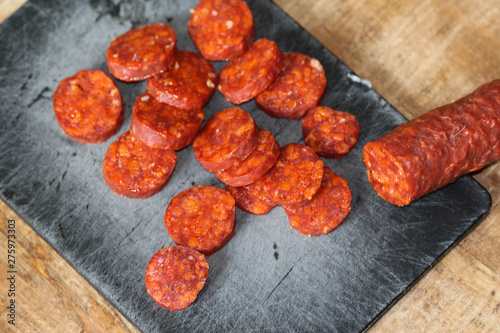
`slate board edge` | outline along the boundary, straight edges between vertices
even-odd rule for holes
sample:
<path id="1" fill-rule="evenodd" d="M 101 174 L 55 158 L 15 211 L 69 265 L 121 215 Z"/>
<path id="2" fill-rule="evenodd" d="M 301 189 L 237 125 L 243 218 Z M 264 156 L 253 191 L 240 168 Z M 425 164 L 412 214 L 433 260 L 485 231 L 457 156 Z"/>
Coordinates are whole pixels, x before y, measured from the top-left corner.
<path id="1" fill-rule="evenodd" d="M 465 175 L 461 178 L 471 178 L 472 181 L 477 183 L 479 187 L 483 189 L 488 199 L 487 208 L 478 218 L 478 219 L 471 224 L 469 228 L 464 231 L 450 246 L 437 256 L 433 262 L 412 282 L 383 309 L 365 328 L 363 328 L 361 332 L 366 332 L 375 325 L 375 323 L 379 320 L 400 300 L 422 279 L 424 278 L 429 271 L 433 268 L 450 252 L 471 232 L 489 215 L 491 209 L 492 203 L 491 195 L 490 194 L 485 187 L 471 176 L 469 175 Z"/>

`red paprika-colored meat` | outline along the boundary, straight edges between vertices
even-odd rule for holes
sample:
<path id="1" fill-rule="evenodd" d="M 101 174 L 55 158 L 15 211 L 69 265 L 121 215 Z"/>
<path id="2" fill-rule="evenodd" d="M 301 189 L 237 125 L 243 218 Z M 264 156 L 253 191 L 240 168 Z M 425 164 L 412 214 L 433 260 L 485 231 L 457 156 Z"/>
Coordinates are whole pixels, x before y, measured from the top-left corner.
<path id="1" fill-rule="evenodd" d="M 177 154 L 173 151 L 151 148 L 140 141 L 128 131 L 120 136 L 117 140 L 110 145 L 105 155 L 103 169 L 103 174 L 104 180 L 114 192 L 125 197 L 145 199 L 159 192 L 168 182 L 177 161 Z"/>
<path id="2" fill-rule="evenodd" d="M 255 31 L 252 13 L 246 3 L 240 0 L 201 0 L 194 9 L 188 22 L 188 32 L 194 43 L 205 59 L 212 60 L 229 60 L 241 55 L 250 48 L 255 36 Z"/>
<path id="3" fill-rule="evenodd" d="M 274 42 L 264 38 L 261 38 L 255 42 L 249 50 L 239 57 L 232 60 L 221 70 L 219 77 L 220 81 L 218 87 L 219 92 L 230 102 L 234 104 L 240 104 L 249 100 L 256 96 L 268 87 L 276 78 L 280 72 L 282 67 L 282 54 Z"/>
<path id="4" fill-rule="evenodd" d="M 189 246 L 206 255 L 210 255 L 222 248 L 231 238 L 234 234 L 235 216 L 235 201 L 229 192 L 223 190 L 212 186 L 197 186 L 186 190 L 176 195 L 169 204 L 166 210 L 164 218 L 165 224 L 169 234 L 174 242 L 179 245 Z"/>
<path id="5" fill-rule="evenodd" d="M 217 75 L 211 63 L 196 53 L 189 51 L 183 51 L 176 54 L 173 67 L 169 70 L 149 78 L 147 84 L 146 88 L 159 102 L 166 103 L 181 109 L 199 109 L 209 102 L 215 91 L 215 87 L 217 84 Z"/>
<path id="6" fill-rule="evenodd" d="M 354 115 L 345 112 L 337 111 L 325 106 L 319 106 L 311 109 L 302 121 L 302 131 L 305 144 L 309 146 L 319 155 L 328 158 L 340 158 L 345 156 L 353 148 L 357 141 L 360 132 L 359 125 Z"/>
<path id="7" fill-rule="evenodd" d="M 324 168 L 322 160 L 319 157 L 311 148 L 297 143 L 290 143 L 281 148 L 281 152 L 275 165 L 261 178 L 262 186 L 273 202 L 279 205 L 286 206 L 298 206 L 309 203 L 320 187 L 324 173 Z"/>
<path id="8" fill-rule="evenodd" d="M 206 170 L 215 172 L 229 168 L 238 163 L 250 155 L 257 146 L 258 142 L 258 128 L 253 119 L 247 112 L 237 107 L 233 107 L 218 112 L 208 120 L 193 143 L 194 154 L 202 166 Z"/>
<path id="9" fill-rule="evenodd" d="M 72 139 L 79 142 L 89 144 L 97 144 L 103 142 L 116 133 L 124 120 L 122 100 L 118 89 L 113 81 L 105 72 L 98 70 L 82 70 L 73 76 L 63 79 L 59 84 L 53 97 L 53 104 L 55 115 L 60 127 L 67 136 Z"/>
<path id="10" fill-rule="evenodd" d="M 183 246 L 165 247 L 152 256 L 146 268 L 145 281 L 147 293 L 158 305 L 172 311 L 176 311 L 184 309 L 188 307 L 196 300 L 199 293 L 204 287 L 208 274 L 209 266 L 204 255 L 193 249 Z"/>
<path id="11" fill-rule="evenodd" d="M 488 164 L 500 159 L 500 80 L 495 80 L 480 87 L 470 94 L 453 103 L 436 108 L 417 118 L 403 124 L 376 140 L 365 144 L 362 157 L 367 169 L 368 179 L 378 194 L 385 200 L 395 205 L 401 206 L 406 205 L 423 196 L 454 181 L 460 176 L 482 168 Z"/>
<path id="12" fill-rule="evenodd" d="M 235 186 L 244 186 L 254 182 L 262 177 L 275 163 L 280 153 L 280 146 L 269 131 L 260 129 L 258 136 L 258 145 L 248 157 L 237 164 L 227 169 L 219 171 L 215 173 L 218 179 L 226 185 Z"/>
<path id="13" fill-rule="evenodd" d="M 107 51 L 107 63 L 109 71 L 114 77 L 120 80 L 129 82 L 134 81 L 139 81 L 167 70 L 174 60 L 174 55 L 177 49 L 176 44 L 177 38 L 172 26 L 161 23 L 143 26 L 133 29 L 117 37 L 111 42 Z"/>
<path id="14" fill-rule="evenodd" d="M 324 70 L 321 64 L 318 60 L 299 53 L 289 52 L 291 53 L 283 53 L 283 67 L 279 75 L 273 83 L 265 90 L 255 97 L 255 101 L 258 107 L 272 117 L 296 120 L 302 118 L 309 109 L 318 105 L 325 89 L 326 85 L 326 78 Z"/>
<path id="15" fill-rule="evenodd" d="M 145 92 L 136 99 L 133 108 L 133 112 L 131 120 L 131 133 L 138 139 L 150 147 L 167 150 L 179 150 L 191 144 L 198 133 L 204 119 L 204 113 L 202 109 L 182 110 L 168 104 L 158 102 L 149 93 Z"/>
<path id="16" fill-rule="evenodd" d="M 318 236 L 330 233 L 339 226 L 351 211 L 351 207 L 352 195 L 346 180 L 335 173 L 325 166 L 324 171 L 324 176 L 321 187 L 309 203 L 298 207 L 284 207 L 292 228 L 302 234 L 308 236 Z"/>

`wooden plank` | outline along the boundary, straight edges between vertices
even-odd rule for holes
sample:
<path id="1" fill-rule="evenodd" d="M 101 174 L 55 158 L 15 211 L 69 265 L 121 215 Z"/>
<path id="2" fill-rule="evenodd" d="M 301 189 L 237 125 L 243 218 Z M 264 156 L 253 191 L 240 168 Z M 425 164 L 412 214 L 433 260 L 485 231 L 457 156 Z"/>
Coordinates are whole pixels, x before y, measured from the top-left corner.
<path id="1" fill-rule="evenodd" d="M 8 311 L 2 310 L 2 320 L 0 327 L 4 327 L 10 331 L 26 332 L 138 332 L 138 330 L 123 316 L 51 247 L 25 222 L 0 200 L 0 241 L 4 255 L 0 256 L 0 266 L 5 273 L 8 266 L 7 248 L 8 224 L 9 219 L 15 221 L 15 265 L 14 296 L 10 298 L 6 291 L 10 289 L 10 281 L 6 279 L 3 273 L 0 282 L 0 303 L 4 309 L 11 299 L 15 300 L 16 313 L 15 326 L 7 324 L 6 315 Z M 7 273 L 7 277 L 13 274 Z"/>

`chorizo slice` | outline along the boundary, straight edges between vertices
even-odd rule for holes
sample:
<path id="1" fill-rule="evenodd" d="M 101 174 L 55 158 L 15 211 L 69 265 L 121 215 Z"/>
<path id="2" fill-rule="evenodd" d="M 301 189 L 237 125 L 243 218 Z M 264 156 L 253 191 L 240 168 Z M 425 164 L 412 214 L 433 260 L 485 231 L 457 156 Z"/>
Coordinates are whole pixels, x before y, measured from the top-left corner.
<path id="1" fill-rule="evenodd" d="M 131 118 L 130 129 L 133 135 L 138 139 L 150 147 L 167 150 L 179 150 L 191 144 L 198 133 L 205 117 L 202 109 L 183 110 L 167 104 L 158 102 L 147 91 L 136 99 L 133 108 L 133 113 Z"/>
<path id="2" fill-rule="evenodd" d="M 249 100 L 256 96 L 268 87 L 274 81 L 281 71 L 283 61 L 281 53 L 275 42 L 264 38 L 261 38 L 254 43 L 249 50 L 240 56 L 230 61 L 220 72 L 218 90 L 224 96 L 226 100 L 234 104 L 240 104 Z"/>
<path id="3" fill-rule="evenodd" d="M 177 161 L 177 156 L 175 152 L 153 148 L 149 147 L 133 136 L 129 130 L 120 136 L 117 140 L 110 145 L 105 154 L 103 169 L 103 178 L 114 193 L 130 198 L 136 198 L 145 199 L 159 192 L 168 182 Z"/>
<path id="4" fill-rule="evenodd" d="M 229 192 L 213 186 L 197 186 L 188 189 L 178 194 L 172 199 L 167 207 L 164 218 L 166 228 L 173 241 L 178 245 L 183 245 L 188 246 L 208 256 L 219 250 L 230 240 L 234 233 L 235 219 L 235 201 Z"/>
<path id="5" fill-rule="evenodd" d="M 500 80 L 498 79 L 481 86 L 470 94 L 452 103 L 434 109 L 417 118 L 402 124 L 383 136 L 364 145 L 362 159 L 367 168 L 368 179 L 379 196 L 390 203 L 399 206 L 403 206 L 454 181 L 462 175 L 478 170 L 491 163 L 500 159 Z"/>
<path id="6" fill-rule="evenodd" d="M 344 157 L 347 153 L 353 149 L 358 139 L 360 130 L 359 125 L 354 115 L 345 112 L 334 110 L 325 106 L 319 106 L 311 109 L 307 114 L 302 121 L 302 131 L 305 144 L 312 148 L 317 154 L 326 158 L 339 158 Z"/>
<path id="7" fill-rule="evenodd" d="M 255 30 L 253 16 L 248 6 L 244 1 L 238 0 L 221 0 L 217 1 L 207 0 L 200 0 L 193 11 L 188 22 L 188 32 L 195 45 L 205 59 L 217 61 L 222 60 L 229 60 L 239 56 L 249 49 L 253 42 L 255 37 Z"/>
<path id="8" fill-rule="evenodd" d="M 274 166 L 261 178 L 262 186 L 273 202 L 282 206 L 299 206 L 307 203 L 311 201 L 313 197 L 320 188 L 324 173 L 324 167 L 323 162 L 315 152 L 310 147 L 296 143 L 291 143 L 282 147 L 280 155 Z"/>
<path id="9" fill-rule="evenodd" d="M 130 30 L 112 40 L 107 50 L 106 54 L 108 70 L 117 79 L 128 82 L 144 80 L 149 77 L 167 70 L 174 61 L 174 55 L 177 48 L 176 44 L 177 40 L 175 32 L 171 26 L 161 23 L 143 26 Z"/>
<path id="10" fill-rule="evenodd" d="M 283 67 L 279 75 L 273 83 L 265 90 L 255 97 L 255 101 L 258 107 L 272 117 L 296 120 L 302 118 L 308 110 L 318 105 L 326 87 L 326 77 L 323 67 L 320 62 L 316 59 L 300 53 L 291 52 L 283 53 Z"/>
<path id="11" fill-rule="evenodd" d="M 214 93 L 217 82 L 217 75 L 214 68 L 210 62 L 195 52 L 187 51 L 182 51 L 176 53 L 174 65 L 169 70 L 149 78 L 146 87 L 150 94 L 154 96 L 157 101 L 169 104 L 181 109 L 198 109 L 204 106 L 210 100 Z"/>
<path id="12" fill-rule="evenodd" d="M 311 237 L 318 236 L 330 233 L 342 223 L 351 211 L 352 194 L 348 186 L 348 181 L 338 175 L 329 168 L 325 166 L 324 171 L 324 177 L 320 188 L 309 203 L 298 207 L 292 207 L 286 206 L 284 209 L 290 222 L 291 228 L 302 234 Z"/>
<path id="13" fill-rule="evenodd" d="M 227 185 L 225 187 L 226 190 L 230 192 L 233 197 L 234 197 L 236 206 L 242 210 L 248 213 L 256 215 L 263 215 L 267 214 L 270 210 L 274 208 L 276 205 L 267 194 L 264 190 L 261 183 L 260 179 L 250 184 L 245 186 L 235 187 Z"/>
<path id="14" fill-rule="evenodd" d="M 250 155 L 257 146 L 258 142 L 258 128 L 250 114 L 238 107 L 232 107 L 218 112 L 211 117 L 207 122 L 193 142 L 194 155 L 203 167 L 208 171 L 215 172 L 229 168 L 236 164 Z"/>
<path id="15" fill-rule="evenodd" d="M 119 91 L 112 79 L 105 72 L 98 70 L 88 69 L 80 71 L 73 76 L 61 80 L 53 96 L 53 106 L 56 119 L 61 129 L 70 138 L 81 143 L 92 144 L 97 144 L 103 142 L 115 134 L 116 134 L 124 120 L 124 116 L 122 99 Z"/>
<path id="16" fill-rule="evenodd" d="M 280 147 L 272 134 L 268 130 L 260 129 L 258 135 L 258 144 L 256 148 L 248 157 L 237 164 L 227 169 L 219 171 L 215 173 L 216 177 L 222 182 L 227 185 L 234 186 L 244 186 L 254 182 L 262 177 L 275 163 L 280 153 Z"/>
<path id="17" fill-rule="evenodd" d="M 145 279 L 146 290 L 148 294 L 158 305 L 171 311 L 177 311 L 187 308 L 196 300 L 199 293 L 204 287 L 208 276 L 209 266 L 204 255 L 193 249 L 183 246 L 173 246 L 163 248 L 153 255 L 146 268 Z"/>

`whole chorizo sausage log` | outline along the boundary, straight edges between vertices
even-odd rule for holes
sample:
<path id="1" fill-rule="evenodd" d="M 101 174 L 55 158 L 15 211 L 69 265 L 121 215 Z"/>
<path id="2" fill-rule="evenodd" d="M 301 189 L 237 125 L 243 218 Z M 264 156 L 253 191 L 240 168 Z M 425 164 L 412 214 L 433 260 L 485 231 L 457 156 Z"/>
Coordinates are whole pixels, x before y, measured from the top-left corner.
<path id="1" fill-rule="evenodd" d="M 454 181 L 460 176 L 479 169 L 492 162 L 500 159 L 500 80 L 497 79 L 480 87 L 471 94 L 460 99 L 453 103 L 436 108 L 417 118 L 401 125 L 373 142 L 369 142 L 364 146 L 362 158 L 367 168 L 368 178 L 378 195 L 390 203 L 400 206 L 407 205 L 411 202 Z"/>

